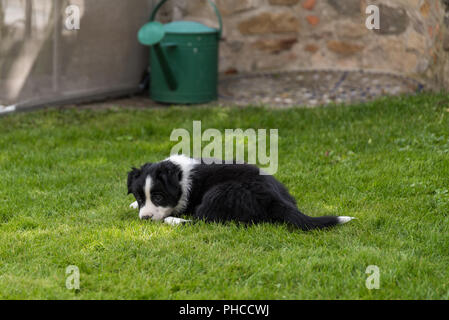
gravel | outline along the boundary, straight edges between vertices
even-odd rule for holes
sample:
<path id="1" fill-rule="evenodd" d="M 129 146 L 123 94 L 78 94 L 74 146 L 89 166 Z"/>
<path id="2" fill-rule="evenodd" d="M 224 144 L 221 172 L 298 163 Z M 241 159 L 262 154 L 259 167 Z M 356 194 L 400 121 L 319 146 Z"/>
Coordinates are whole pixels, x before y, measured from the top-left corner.
<path id="1" fill-rule="evenodd" d="M 383 96 L 394 96 L 406 94 L 416 94 L 424 89 L 423 85 L 412 79 L 392 74 L 361 71 L 310 70 L 312 71 L 303 71 L 272 73 L 236 75 L 222 77 L 220 84 L 220 104 L 252 105 L 269 105 L 274 107 L 307 106 L 311 107 L 336 103 L 351 104 L 370 101 Z"/>

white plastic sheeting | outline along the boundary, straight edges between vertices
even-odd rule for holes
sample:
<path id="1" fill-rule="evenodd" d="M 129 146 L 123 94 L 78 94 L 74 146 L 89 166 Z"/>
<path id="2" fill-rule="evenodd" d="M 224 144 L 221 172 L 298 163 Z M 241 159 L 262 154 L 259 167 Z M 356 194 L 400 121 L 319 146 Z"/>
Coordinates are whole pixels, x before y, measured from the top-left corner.
<path id="1" fill-rule="evenodd" d="M 138 43 L 136 35 L 140 27 L 148 20 L 154 0 L 0 0 L 0 112 L 9 112 L 14 109 L 37 106 L 58 102 L 67 102 L 95 97 L 110 96 L 137 91 L 142 75 L 148 64 L 148 49 Z M 65 10 L 71 5 L 76 5 L 80 10 L 80 30 L 68 30 L 65 24 L 68 15 Z"/>

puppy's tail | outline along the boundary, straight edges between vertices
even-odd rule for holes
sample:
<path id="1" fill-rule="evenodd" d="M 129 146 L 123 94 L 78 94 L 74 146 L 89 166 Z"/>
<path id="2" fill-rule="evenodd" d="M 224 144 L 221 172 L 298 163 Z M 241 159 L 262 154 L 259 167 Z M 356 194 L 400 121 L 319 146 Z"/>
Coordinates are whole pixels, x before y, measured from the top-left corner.
<path id="1" fill-rule="evenodd" d="M 321 229 L 328 228 L 347 223 L 354 219 L 356 219 L 352 217 L 342 216 L 336 217 L 338 216 L 309 217 L 305 215 L 298 210 L 289 210 L 285 217 L 285 222 L 286 222 L 306 231 L 316 229 Z"/>

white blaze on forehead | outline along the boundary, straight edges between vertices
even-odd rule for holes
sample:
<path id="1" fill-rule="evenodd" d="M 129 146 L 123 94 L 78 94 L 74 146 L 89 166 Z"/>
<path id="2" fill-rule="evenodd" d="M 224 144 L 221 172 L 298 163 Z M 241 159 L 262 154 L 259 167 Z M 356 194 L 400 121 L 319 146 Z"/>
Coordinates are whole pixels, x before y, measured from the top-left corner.
<path id="1" fill-rule="evenodd" d="M 151 193 L 152 181 L 151 177 L 147 176 L 144 187 L 144 195 L 145 193 L 146 200 L 150 200 Z"/>
<path id="2" fill-rule="evenodd" d="M 144 206 L 140 209 L 139 216 L 141 219 L 145 217 L 149 217 L 153 220 L 162 220 L 171 214 L 174 208 L 169 208 L 159 207 L 154 204 L 151 200 L 151 196 L 152 180 L 149 175 L 146 179 L 144 187 L 145 201 Z"/>

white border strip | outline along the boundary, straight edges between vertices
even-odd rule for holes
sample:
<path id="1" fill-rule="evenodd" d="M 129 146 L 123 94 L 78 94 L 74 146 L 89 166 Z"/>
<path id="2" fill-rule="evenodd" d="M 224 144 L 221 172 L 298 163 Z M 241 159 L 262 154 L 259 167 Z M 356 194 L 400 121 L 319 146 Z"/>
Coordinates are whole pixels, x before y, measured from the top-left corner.
<path id="1" fill-rule="evenodd" d="M 16 105 L 6 106 L 4 106 L 0 105 L 0 114 L 4 114 L 11 113 L 16 111 Z"/>

